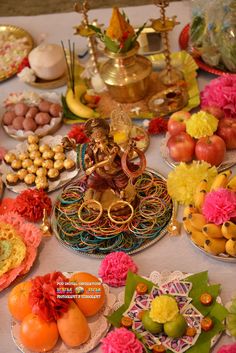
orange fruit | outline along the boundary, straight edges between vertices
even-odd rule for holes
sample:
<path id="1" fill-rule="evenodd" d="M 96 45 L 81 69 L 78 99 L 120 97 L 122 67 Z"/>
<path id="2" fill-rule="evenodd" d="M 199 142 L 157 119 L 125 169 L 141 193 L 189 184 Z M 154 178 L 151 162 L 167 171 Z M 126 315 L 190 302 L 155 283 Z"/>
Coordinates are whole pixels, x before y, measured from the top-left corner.
<path id="1" fill-rule="evenodd" d="M 76 303 L 85 316 L 88 317 L 95 315 L 103 306 L 105 302 L 105 293 L 104 288 L 102 284 L 97 277 L 85 272 L 78 272 L 73 275 L 70 279 L 70 283 L 71 282 L 77 283 L 74 285 L 77 292 L 77 298 L 75 299 Z"/>
<path id="2" fill-rule="evenodd" d="M 20 339 L 22 344 L 28 349 L 34 352 L 46 352 L 52 349 L 56 345 L 59 335 L 57 325 L 55 321 L 48 322 L 40 318 L 38 315 L 31 313 L 26 316 L 22 322 L 20 328 Z"/>
<path id="3" fill-rule="evenodd" d="M 31 305 L 30 307 L 29 300 L 29 295 L 32 285 L 31 281 L 27 281 L 19 284 L 14 287 L 11 291 L 8 297 L 8 307 L 11 314 L 16 320 L 22 321 L 26 315 L 27 315 L 32 312 Z"/>

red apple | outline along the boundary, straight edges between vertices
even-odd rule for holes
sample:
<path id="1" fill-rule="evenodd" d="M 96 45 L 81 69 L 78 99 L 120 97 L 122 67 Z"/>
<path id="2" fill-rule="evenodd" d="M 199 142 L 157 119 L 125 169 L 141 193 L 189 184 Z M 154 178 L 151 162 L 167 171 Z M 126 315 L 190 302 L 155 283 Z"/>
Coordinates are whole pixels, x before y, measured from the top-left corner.
<path id="1" fill-rule="evenodd" d="M 225 115 L 223 109 L 222 111 L 219 107 L 215 106 L 206 106 L 202 108 L 202 110 L 207 112 L 208 113 L 212 114 L 214 116 L 218 119 L 220 120 L 220 119 L 224 118 Z"/>
<path id="2" fill-rule="evenodd" d="M 226 145 L 226 149 L 235 149 L 236 147 L 236 119 L 234 118 L 229 118 L 231 117 L 227 118 L 224 118 L 219 121 L 217 132 L 216 132 L 218 136 L 220 136 L 224 141 Z"/>
<path id="3" fill-rule="evenodd" d="M 213 135 L 209 137 L 203 137 L 198 140 L 196 144 L 195 151 L 195 155 L 198 160 L 202 160 L 214 165 L 218 166 L 224 159 L 225 154 L 226 150 L 226 146 L 224 140 L 220 137 L 216 135 Z"/>
<path id="4" fill-rule="evenodd" d="M 182 111 L 178 111 L 178 112 L 173 113 L 170 117 L 168 121 L 168 126 L 167 124 L 168 131 L 171 136 L 177 135 L 182 132 L 184 132 L 186 131 L 186 127 L 185 120 L 189 119 L 191 115 L 189 112 Z"/>
<path id="5" fill-rule="evenodd" d="M 172 159 L 177 162 L 188 162 L 192 161 L 194 155 L 195 145 L 195 141 L 190 135 L 185 132 L 182 132 L 178 135 L 171 136 L 167 142 L 167 146 L 169 151 L 169 154 Z"/>

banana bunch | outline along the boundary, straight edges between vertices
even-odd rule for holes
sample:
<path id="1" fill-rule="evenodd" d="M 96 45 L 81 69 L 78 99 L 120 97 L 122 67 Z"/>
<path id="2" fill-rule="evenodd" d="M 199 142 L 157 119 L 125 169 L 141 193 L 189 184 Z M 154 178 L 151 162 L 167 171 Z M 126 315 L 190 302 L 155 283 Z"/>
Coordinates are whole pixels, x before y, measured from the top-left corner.
<path id="1" fill-rule="evenodd" d="M 226 322 L 227 328 L 231 335 L 231 336 L 236 337 L 236 298 L 233 298 L 229 308 L 229 313 L 226 318 Z"/>
<path id="2" fill-rule="evenodd" d="M 216 255 L 223 253 L 226 253 L 231 256 L 236 257 L 236 224 L 231 221 L 224 222 L 222 225 L 217 225 L 213 223 L 208 223 L 202 212 L 204 201 L 208 191 L 218 190 L 220 188 L 226 188 L 236 192 L 236 176 L 230 179 L 232 173 L 230 169 L 226 171 L 218 174 L 213 181 L 212 185 L 208 185 L 207 180 L 202 180 L 196 189 L 194 197 L 194 205 L 190 205 L 184 208 L 183 215 L 183 226 L 185 230 L 190 236 L 192 241 L 197 245 L 203 248 L 207 252 Z"/>
<path id="3" fill-rule="evenodd" d="M 95 112 L 94 110 L 83 103 L 82 100 L 83 95 L 87 92 L 87 87 L 82 83 L 80 83 L 74 86 L 74 93 L 72 89 L 73 88 L 68 88 L 66 95 L 62 100 L 64 112 L 64 114 L 67 118 L 65 120 L 66 123 L 75 123 L 84 121 L 86 119 L 97 117 L 99 116 L 99 113 Z"/>

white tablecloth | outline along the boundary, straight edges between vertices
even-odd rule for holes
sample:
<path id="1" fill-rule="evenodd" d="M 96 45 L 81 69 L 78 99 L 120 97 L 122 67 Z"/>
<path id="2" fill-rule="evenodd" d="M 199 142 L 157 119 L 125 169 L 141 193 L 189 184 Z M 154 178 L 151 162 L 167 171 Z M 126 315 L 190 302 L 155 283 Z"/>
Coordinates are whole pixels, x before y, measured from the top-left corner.
<path id="1" fill-rule="evenodd" d="M 177 237 L 166 236 L 151 247 L 132 257 L 138 266 L 140 274 L 146 276 L 153 270 L 178 270 L 191 273 L 208 270 L 210 282 L 222 284 L 221 294 L 223 302 L 227 302 L 236 290 L 235 274 L 236 264 L 220 262 L 210 258 L 202 253 L 191 244 L 183 231 L 181 236 Z M 0 23 L 17 25 L 27 30 L 33 37 L 37 44 L 44 36 L 47 42 L 58 43 L 62 40 L 66 43 L 68 39 L 76 42 L 82 52 L 85 48 L 86 42 L 82 38 L 73 36 L 73 26 L 79 24 L 82 16 L 73 13 L 25 17 L 8 17 L 0 18 Z M 100 259 L 93 259 L 73 253 L 60 245 L 54 236 L 43 241 L 36 261 L 32 269 L 26 277 L 26 279 L 36 275 L 41 275 L 55 270 L 68 271 L 88 271 L 97 275 L 100 263 Z M 0 353 L 15 353 L 17 349 L 12 340 L 10 330 L 10 317 L 7 307 L 7 297 L 11 287 L 0 294 L 0 317 L 1 321 L 0 330 Z M 171 2 L 168 11 L 168 16 L 176 15 L 180 23 L 170 35 L 171 48 L 173 51 L 178 50 L 178 38 L 181 30 L 190 21 L 190 10 L 188 1 Z M 165 176 L 170 172 L 170 168 L 162 161 L 159 151 L 160 137 L 153 137 L 146 155 L 147 159 L 147 165 Z M 126 8 L 125 11 L 133 25 L 139 26 L 149 19 L 159 17 L 159 10 L 153 5 Z M 30 89 L 23 83 L 16 77 L 0 83 L 0 99 L 1 103 L 10 93 Z M 111 9 L 102 9 L 89 12 L 90 20 L 97 19 L 99 23 L 107 25 L 111 15 Z M 17 142 L 6 135 L 1 128 L 0 133 L 0 144 L 8 148 L 15 146 Z M 205 73 L 199 72 L 198 80 L 200 89 L 215 76 Z M 231 339 L 224 335 L 211 351 L 215 353 L 222 344 L 231 342 Z M 4 196 L 15 197 L 13 193 L 6 190 Z M 59 133 L 65 133 L 68 127 L 62 127 Z M 64 93 L 65 87 L 56 90 Z M 99 346 L 94 352 L 101 352 Z"/>

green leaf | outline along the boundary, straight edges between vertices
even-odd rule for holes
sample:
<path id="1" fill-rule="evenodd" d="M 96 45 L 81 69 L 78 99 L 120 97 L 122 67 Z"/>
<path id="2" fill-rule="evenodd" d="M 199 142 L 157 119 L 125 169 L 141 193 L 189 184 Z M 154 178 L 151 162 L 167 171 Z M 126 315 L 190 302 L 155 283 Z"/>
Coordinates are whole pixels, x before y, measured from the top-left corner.
<path id="1" fill-rule="evenodd" d="M 103 35 L 103 34 L 100 28 L 90 24 L 89 23 L 88 28 L 89 28 L 95 32 L 97 34 Z"/>
<path id="2" fill-rule="evenodd" d="M 146 25 L 146 21 L 138 30 L 136 33 L 135 39 L 136 38 L 137 39 L 140 34 L 143 30 Z"/>
<path id="3" fill-rule="evenodd" d="M 104 43 L 108 50 L 111 50 L 109 51 L 117 53 L 119 51 L 119 47 L 118 43 L 114 41 L 110 38 L 108 36 L 104 35 Z"/>

